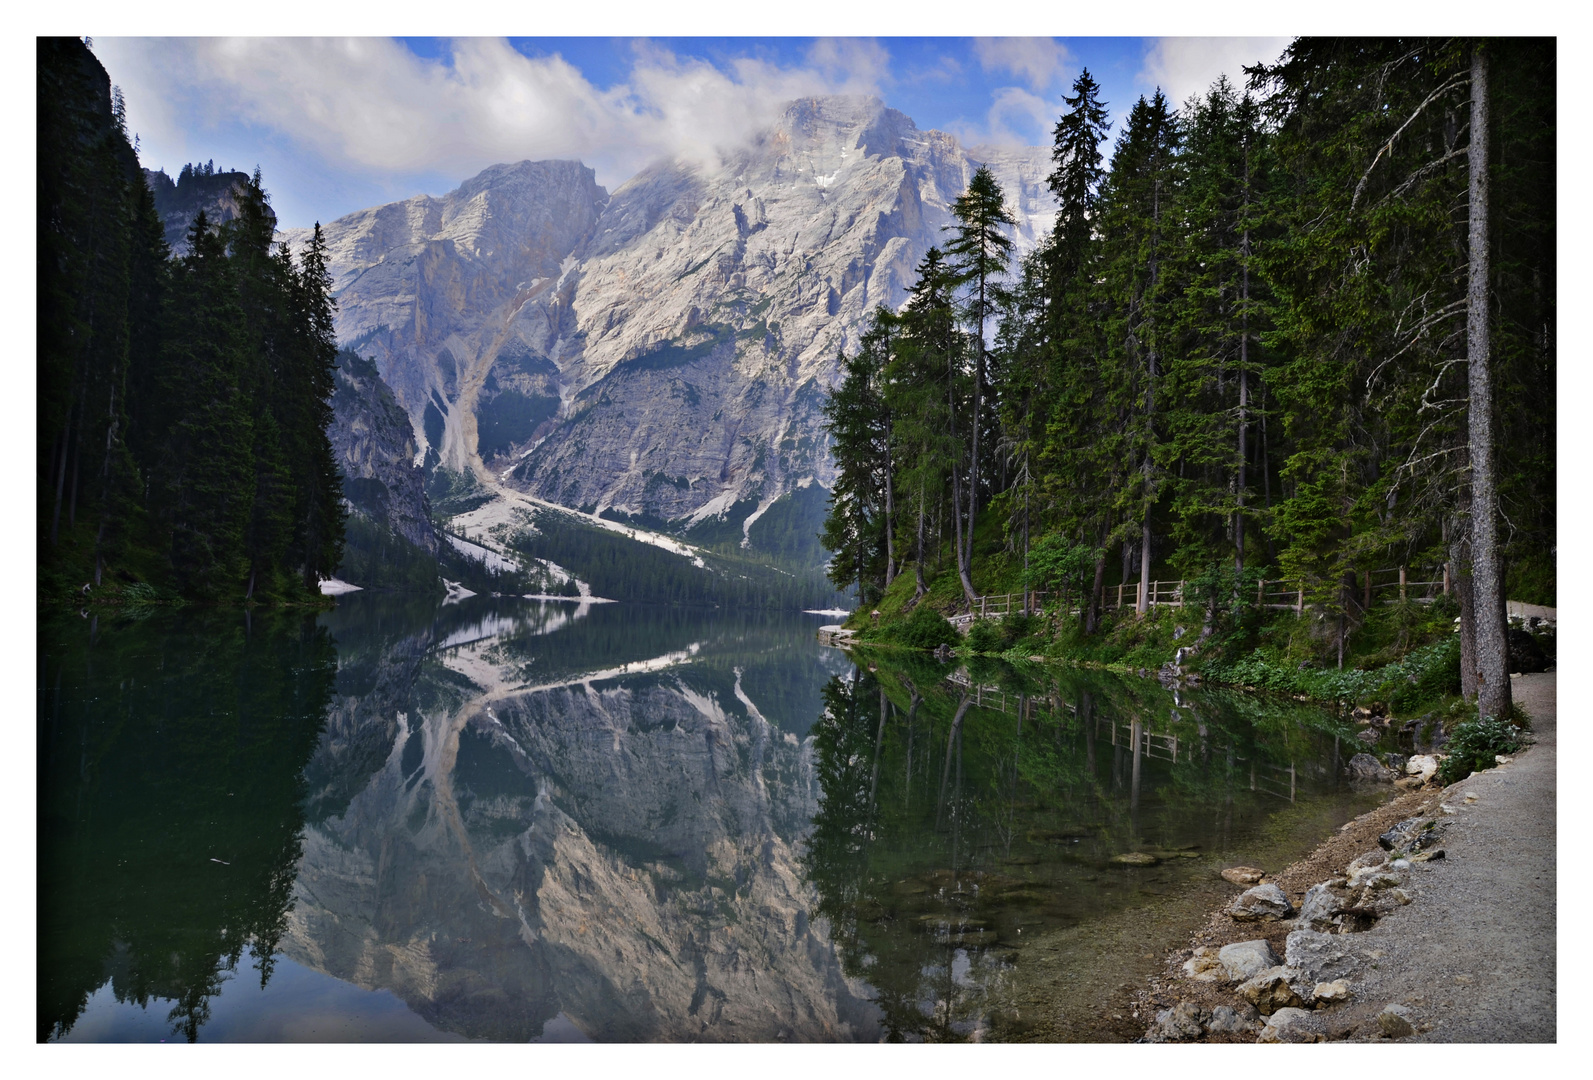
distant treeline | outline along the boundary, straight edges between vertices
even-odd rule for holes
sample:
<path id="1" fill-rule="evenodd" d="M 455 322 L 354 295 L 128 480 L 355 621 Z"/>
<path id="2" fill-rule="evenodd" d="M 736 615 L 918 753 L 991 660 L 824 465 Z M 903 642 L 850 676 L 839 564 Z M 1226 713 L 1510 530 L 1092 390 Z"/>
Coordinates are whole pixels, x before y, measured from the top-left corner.
<path id="1" fill-rule="evenodd" d="M 188 233 L 189 254 L 173 261 L 126 126 L 121 94 L 80 39 L 38 39 L 38 401 L 37 508 L 41 599 L 132 582 L 215 601 L 283 601 L 318 597 L 317 582 L 339 564 L 344 532 L 341 481 L 327 437 L 335 353 L 330 274 L 320 229 L 297 256 L 272 241 L 275 223 L 258 171 L 238 192 L 238 216 L 218 228 L 200 214 Z"/>
<path id="2" fill-rule="evenodd" d="M 787 572 L 764 562 L 709 553 L 704 569 L 683 556 L 618 535 L 599 526 L 585 525 L 564 514 L 538 513 L 533 534 L 521 533 L 513 545 L 520 554 L 554 561 L 590 585 L 596 596 L 635 602 L 799 609 L 831 606 L 840 599 L 819 571 Z"/>

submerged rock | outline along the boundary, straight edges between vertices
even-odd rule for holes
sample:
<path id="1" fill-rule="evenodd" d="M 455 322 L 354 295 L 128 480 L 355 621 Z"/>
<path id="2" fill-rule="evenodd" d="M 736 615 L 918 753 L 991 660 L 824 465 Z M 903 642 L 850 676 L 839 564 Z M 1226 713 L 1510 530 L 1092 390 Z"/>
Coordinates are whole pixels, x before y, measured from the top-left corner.
<path id="1" fill-rule="evenodd" d="M 1225 880 L 1237 885 L 1250 886 L 1260 883 L 1265 875 L 1264 871 L 1257 868 L 1245 866 L 1229 867 L 1221 871 L 1221 875 Z"/>
<path id="2" fill-rule="evenodd" d="M 1113 864 L 1138 867 L 1148 867 L 1157 865 L 1161 860 L 1147 853 L 1135 851 L 1112 856 L 1110 860 Z"/>
<path id="3" fill-rule="evenodd" d="M 1392 783 L 1396 775 L 1369 753 L 1356 753 L 1346 765 L 1345 772 L 1353 782 L 1383 782 Z"/>

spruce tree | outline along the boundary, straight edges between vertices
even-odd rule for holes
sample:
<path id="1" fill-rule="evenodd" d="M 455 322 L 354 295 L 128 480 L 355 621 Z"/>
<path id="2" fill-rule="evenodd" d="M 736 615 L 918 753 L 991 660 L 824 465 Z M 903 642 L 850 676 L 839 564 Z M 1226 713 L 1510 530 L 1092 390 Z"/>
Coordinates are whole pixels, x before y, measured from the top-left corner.
<path id="1" fill-rule="evenodd" d="M 1005 275 L 1014 241 L 1002 230 L 1016 223 L 1004 204 L 1002 191 L 987 167 L 981 165 L 953 206 L 955 238 L 945 246 L 956 284 L 969 290 L 962 314 L 972 330 L 974 359 L 972 411 L 968 421 L 970 443 L 965 546 L 958 555 L 960 580 L 969 603 L 976 597 L 970 574 L 980 479 L 980 437 L 985 425 L 985 405 L 987 385 L 985 331 L 988 320 L 996 313 L 1000 279 Z"/>

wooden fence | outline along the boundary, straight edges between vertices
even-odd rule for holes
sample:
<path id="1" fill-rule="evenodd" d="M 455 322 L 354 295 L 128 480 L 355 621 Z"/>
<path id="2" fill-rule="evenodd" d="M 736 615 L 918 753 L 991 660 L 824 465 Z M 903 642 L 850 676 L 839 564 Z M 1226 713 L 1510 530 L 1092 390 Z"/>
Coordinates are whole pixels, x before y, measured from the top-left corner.
<path id="1" fill-rule="evenodd" d="M 1429 603 L 1450 591 L 1448 567 L 1423 568 L 1431 580 L 1414 580 L 1408 567 L 1363 571 L 1359 578 L 1356 599 L 1365 608 L 1370 608 L 1374 601 L 1389 604 L 1401 602 Z M 962 632 L 976 619 L 1003 617 L 1015 611 L 1043 614 L 1043 590 L 976 597 L 969 611 L 951 617 L 951 622 Z M 1281 580 L 1262 579 L 1257 584 L 1255 603 L 1262 608 L 1293 611 L 1302 615 L 1306 606 L 1305 590 Z M 1147 606 L 1182 607 L 1184 602 L 1188 581 L 1157 581 L 1149 582 Z M 1104 588 L 1103 611 L 1138 606 L 1141 584 L 1137 581 Z"/>

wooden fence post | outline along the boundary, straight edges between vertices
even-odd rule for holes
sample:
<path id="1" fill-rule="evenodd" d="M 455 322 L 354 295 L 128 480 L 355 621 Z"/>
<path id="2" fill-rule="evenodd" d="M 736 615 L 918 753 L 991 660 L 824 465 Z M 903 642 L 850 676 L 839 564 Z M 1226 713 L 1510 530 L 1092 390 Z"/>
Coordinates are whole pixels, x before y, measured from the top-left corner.
<path id="1" fill-rule="evenodd" d="M 1399 572 L 1400 599 L 1403 604 L 1407 599 L 1407 568 L 1401 565 Z"/>
<path id="2" fill-rule="evenodd" d="M 1363 610 L 1369 611 L 1372 603 L 1372 574 L 1369 569 L 1364 572 L 1364 595 Z"/>
<path id="3" fill-rule="evenodd" d="M 1256 604 L 1259 608 L 1264 605 L 1265 595 L 1265 579 L 1258 580 L 1258 588 Z"/>
<path id="4" fill-rule="evenodd" d="M 1297 595 L 1296 611 L 1297 615 L 1303 615 L 1304 599 L 1304 595 L 1303 588 L 1299 588 Z"/>
<path id="5" fill-rule="evenodd" d="M 1443 594 L 1447 596 L 1450 592 L 1450 570 L 1448 562 L 1443 565 Z"/>

